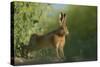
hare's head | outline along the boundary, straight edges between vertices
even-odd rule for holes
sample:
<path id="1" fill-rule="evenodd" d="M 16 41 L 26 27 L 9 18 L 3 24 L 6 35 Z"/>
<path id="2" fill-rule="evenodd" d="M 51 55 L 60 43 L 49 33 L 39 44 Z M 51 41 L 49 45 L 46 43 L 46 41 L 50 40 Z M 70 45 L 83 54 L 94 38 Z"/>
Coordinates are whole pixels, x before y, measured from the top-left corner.
<path id="1" fill-rule="evenodd" d="M 59 21 L 60 27 L 62 27 L 66 35 L 68 35 L 69 34 L 66 23 L 67 21 L 66 22 L 67 17 L 65 13 L 61 12 L 59 16 Z"/>

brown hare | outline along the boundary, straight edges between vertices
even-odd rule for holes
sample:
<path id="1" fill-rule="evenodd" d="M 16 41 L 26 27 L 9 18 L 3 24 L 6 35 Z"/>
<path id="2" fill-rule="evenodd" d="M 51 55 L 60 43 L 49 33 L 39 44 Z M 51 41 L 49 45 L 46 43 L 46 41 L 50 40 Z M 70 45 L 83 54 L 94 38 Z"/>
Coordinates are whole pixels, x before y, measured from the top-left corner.
<path id="1" fill-rule="evenodd" d="M 67 17 L 66 19 L 66 14 L 62 12 L 59 14 L 59 28 L 45 35 L 42 35 L 32 34 L 29 41 L 29 44 L 23 48 L 25 49 L 27 54 L 29 53 L 27 52 L 33 51 L 38 49 L 50 47 L 55 49 L 56 54 L 57 58 L 64 58 L 64 51 L 63 51 L 65 43 L 65 36 L 68 36 L 69 32 L 66 25 L 66 21 Z"/>

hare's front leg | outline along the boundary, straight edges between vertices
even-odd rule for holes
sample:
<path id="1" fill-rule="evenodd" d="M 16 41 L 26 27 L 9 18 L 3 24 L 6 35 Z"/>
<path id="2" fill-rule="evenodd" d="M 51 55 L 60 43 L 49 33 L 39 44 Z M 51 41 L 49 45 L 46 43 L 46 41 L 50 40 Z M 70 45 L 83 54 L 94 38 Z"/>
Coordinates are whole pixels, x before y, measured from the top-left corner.
<path id="1" fill-rule="evenodd" d="M 56 54 L 57 58 L 60 58 L 59 54 L 59 50 L 60 49 L 56 48 Z"/>
<path id="2" fill-rule="evenodd" d="M 58 59 L 60 58 L 59 51 L 59 43 L 57 43 L 56 46 L 55 50 L 56 48 L 56 55 Z"/>
<path id="3" fill-rule="evenodd" d="M 59 51 L 60 49 L 60 54 L 61 58 L 65 58 L 64 53 L 63 47 L 60 47 Z"/>
<path id="4" fill-rule="evenodd" d="M 62 57 L 64 59 L 65 58 L 64 55 L 64 51 L 65 39 L 63 39 L 60 43 L 59 47 L 61 59 Z"/>

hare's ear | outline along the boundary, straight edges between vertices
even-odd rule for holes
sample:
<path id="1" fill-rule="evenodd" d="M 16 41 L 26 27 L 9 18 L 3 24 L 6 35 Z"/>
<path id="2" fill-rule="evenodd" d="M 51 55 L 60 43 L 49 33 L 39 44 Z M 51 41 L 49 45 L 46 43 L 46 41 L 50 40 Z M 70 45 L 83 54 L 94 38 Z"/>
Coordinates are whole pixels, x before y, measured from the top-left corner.
<path id="1" fill-rule="evenodd" d="M 65 13 L 64 14 L 64 18 L 63 16 L 64 20 L 63 18 L 63 23 L 66 24 L 67 17 Z"/>
<path id="2" fill-rule="evenodd" d="M 62 25 L 63 15 L 62 11 L 59 15 L 59 24 Z"/>
<path id="3" fill-rule="evenodd" d="M 59 24 L 61 24 L 61 14 L 59 14 Z"/>

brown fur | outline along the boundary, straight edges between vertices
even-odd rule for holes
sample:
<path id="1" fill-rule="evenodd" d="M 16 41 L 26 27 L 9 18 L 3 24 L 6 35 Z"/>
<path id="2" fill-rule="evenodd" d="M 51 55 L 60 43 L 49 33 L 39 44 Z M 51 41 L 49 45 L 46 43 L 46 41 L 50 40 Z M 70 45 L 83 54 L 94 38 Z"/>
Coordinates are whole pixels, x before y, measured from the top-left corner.
<path id="1" fill-rule="evenodd" d="M 69 34 L 66 24 L 66 17 L 63 13 L 59 18 L 61 18 L 63 19 L 59 19 L 59 25 L 60 25 L 58 29 L 51 32 L 45 35 L 41 35 L 33 34 L 31 35 L 30 40 L 28 46 L 25 47 L 25 50 L 26 48 L 28 52 L 35 50 L 37 50 L 43 48 L 51 47 L 55 49 L 56 50 L 56 54 L 58 58 L 60 58 L 64 57 L 64 53 L 63 49 L 65 44 L 65 36 Z"/>

